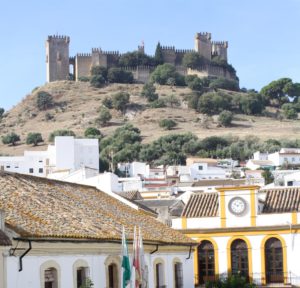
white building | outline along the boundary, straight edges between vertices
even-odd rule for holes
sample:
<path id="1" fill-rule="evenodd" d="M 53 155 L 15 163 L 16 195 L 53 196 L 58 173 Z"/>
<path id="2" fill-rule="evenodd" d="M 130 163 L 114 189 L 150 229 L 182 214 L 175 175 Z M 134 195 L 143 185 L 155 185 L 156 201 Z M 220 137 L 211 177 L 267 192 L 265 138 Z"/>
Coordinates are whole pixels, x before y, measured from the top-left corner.
<path id="1" fill-rule="evenodd" d="M 273 162 L 275 166 L 279 166 L 286 165 L 295 166 L 300 165 L 300 149 L 292 148 L 283 148 L 278 152 L 276 152 L 268 155 L 268 160 L 272 161 Z"/>
<path id="2" fill-rule="evenodd" d="M 99 170 L 99 145 L 97 139 L 76 139 L 72 136 L 59 136 L 55 138 L 54 145 L 49 145 L 47 151 L 25 151 L 23 156 L 0 157 L 0 170 L 5 171 L 44 177 L 52 173 L 61 172 L 63 171 L 68 174 L 83 167 L 88 167 L 98 172 Z"/>
<path id="3" fill-rule="evenodd" d="M 183 212 L 181 218 L 173 219 L 173 227 L 180 230 L 186 235 L 197 241 L 199 245 L 195 256 L 195 264 L 196 284 L 201 284 L 208 281 L 234 274 L 243 274 L 249 281 L 265 287 L 300 287 L 300 269 L 298 257 L 300 253 L 300 188 L 272 188 L 260 191 L 258 186 L 245 186 L 243 187 L 230 187 L 218 188 L 216 192 L 203 193 L 192 195 Z"/>
<path id="4" fill-rule="evenodd" d="M 175 231 L 159 222 L 145 212 L 140 212 L 110 196 L 89 186 L 80 185 L 37 177 L 30 177 L 26 175 L 0 172 L 0 251 L 0 288 L 35 288 L 39 287 L 54 288 L 78 288 L 89 278 L 94 284 L 93 288 L 121 287 L 122 272 L 121 263 L 121 235 L 123 225 L 126 230 L 129 243 L 129 253 L 132 254 L 132 243 L 134 227 L 140 227 L 143 234 L 145 257 L 145 268 L 144 281 L 148 283 L 148 288 L 161 287 L 193 287 L 194 278 L 193 261 L 193 253 L 195 242 L 181 233 Z"/>

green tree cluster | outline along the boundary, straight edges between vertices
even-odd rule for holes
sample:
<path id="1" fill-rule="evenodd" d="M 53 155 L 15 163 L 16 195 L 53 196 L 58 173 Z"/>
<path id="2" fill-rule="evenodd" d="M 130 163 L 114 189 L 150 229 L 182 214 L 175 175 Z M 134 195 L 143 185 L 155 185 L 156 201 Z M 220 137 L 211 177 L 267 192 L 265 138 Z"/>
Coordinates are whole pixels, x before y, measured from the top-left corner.
<path id="1" fill-rule="evenodd" d="M 11 132 L 4 136 L 2 136 L 2 143 L 6 145 L 10 145 L 15 146 L 17 142 L 21 141 L 20 140 L 20 136 L 17 134 L 13 132 Z"/>
<path id="2" fill-rule="evenodd" d="M 102 126 L 106 126 L 109 121 L 111 120 L 112 116 L 108 108 L 104 106 L 101 106 L 99 110 L 99 115 L 97 119 L 96 120 L 96 124 L 98 124 Z"/>
<path id="3" fill-rule="evenodd" d="M 45 91 L 41 91 L 37 93 L 37 97 L 36 102 L 37 108 L 40 110 L 46 110 L 50 108 L 54 105 L 53 98 L 51 94 Z"/>
<path id="4" fill-rule="evenodd" d="M 71 136 L 75 137 L 76 135 L 72 130 L 62 129 L 60 130 L 56 130 L 50 133 L 49 138 L 48 136 L 48 141 L 50 142 L 54 142 L 55 137 L 58 136 Z"/>
<path id="5" fill-rule="evenodd" d="M 148 102 L 152 102 L 158 99 L 158 94 L 156 93 L 156 89 L 153 83 L 151 82 L 144 84 L 141 94 L 141 96 L 146 98 Z"/>
<path id="6" fill-rule="evenodd" d="M 163 119 L 159 121 L 159 126 L 162 128 L 166 130 L 170 130 L 177 126 L 177 124 L 174 120 L 170 119 Z"/>
<path id="7" fill-rule="evenodd" d="M 37 146 L 40 143 L 44 142 L 43 138 L 42 137 L 41 133 L 35 132 L 30 132 L 32 133 L 28 133 L 26 140 L 26 144 L 29 145 Z"/>
<path id="8" fill-rule="evenodd" d="M 129 52 L 122 55 L 119 59 L 118 65 L 122 67 L 128 67 L 147 66 L 154 66 L 156 65 L 155 60 L 154 58 L 143 53 L 138 51 L 133 51 L 135 52 Z"/>

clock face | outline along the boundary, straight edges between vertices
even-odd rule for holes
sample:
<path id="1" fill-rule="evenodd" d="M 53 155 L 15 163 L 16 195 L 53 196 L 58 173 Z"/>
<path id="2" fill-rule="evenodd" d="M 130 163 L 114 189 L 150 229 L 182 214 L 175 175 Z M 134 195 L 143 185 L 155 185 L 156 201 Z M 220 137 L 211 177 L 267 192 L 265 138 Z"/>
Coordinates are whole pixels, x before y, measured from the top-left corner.
<path id="1" fill-rule="evenodd" d="M 229 203 L 229 208 L 230 212 L 234 214 L 235 215 L 239 216 L 243 215 L 246 210 L 247 206 L 247 204 L 245 200 L 243 198 L 239 197 L 235 197 L 231 199 Z"/>

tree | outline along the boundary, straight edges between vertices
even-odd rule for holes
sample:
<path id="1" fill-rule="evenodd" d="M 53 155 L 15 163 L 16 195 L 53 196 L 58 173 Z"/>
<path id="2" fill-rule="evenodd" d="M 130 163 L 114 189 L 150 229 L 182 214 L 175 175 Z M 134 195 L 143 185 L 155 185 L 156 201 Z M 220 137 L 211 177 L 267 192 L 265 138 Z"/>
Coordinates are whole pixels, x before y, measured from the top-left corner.
<path id="1" fill-rule="evenodd" d="M 211 81 L 209 85 L 209 88 L 214 89 L 222 89 L 234 91 L 239 91 L 239 86 L 237 81 L 230 80 L 225 78 L 218 78 L 216 79 Z"/>
<path id="2" fill-rule="evenodd" d="M 196 52 L 192 52 L 190 53 L 186 53 L 183 58 L 182 61 L 183 66 L 184 66 L 187 68 L 196 69 L 202 66 L 204 63 L 205 62 L 203 56 Z"/>
<path id="3" fill-rule="evenodd" d="M 15 146 L 16 144 L 16 142 L 20 141 L 20 136 L 13 132 L 11 133 L 10 133 L 4 136 L 2 136 L 2 142 L 3 144 Z"/>
<path id="4" fill-rule="evenodd" d="M 186 85 L 192 90 L 195 91 L 202 93 L 203 92 L 204 84 L 202 80 L 196 75 L 188 75 L 185 77 L 185 81 Z"/>
<path id="5" fill-rule="evenodd" d="M 158 99 L 158 94 L 156 93 L 156 89 L 153 83 L 149 82 L 149 83 L 144 84 L 141 94 L 141 96 L 146 98 L 149 101 L 147 102 L 152 102 Z"/>
<path id="6" fill-rule="evenodd" d="M 160 43 L 159 41 L 156 47 L 155 54 L 154 58 L 156 65 L 160 65 L 164 63 L 162 48 L 160 44 Z"/>
<path id="7" fill-rule="evenodd" d="M 168 95 L 165 99 L 166 104 L 167 104 L 172 108 L 177 107 L 175 106 L 180 106 L 180 101 L 176 95 L 175 94 L 172 94 Z"/>
<path id="8" fill-rule="evenodd" d="M 218 120 L 219 124 L 225 127 L 226 127 L 230 126 L 233 119 L 233 113 L 229 111 L 225 110 L 221 112 L 218 118 Z"/>
<path id="9" fill-rule="evenodd" d="M 175 127 L 176 127 L 177 123 L 173 120 L 169 119 L 163 119 L 159 121 L 159 125 L 160 127 L 165 129 L 166 130 L 170 130 Z"/>
<path id="10" fill-rule="evenodd" d="M 122 55 L 119 60 L 119 65 L 125 67 L 147 66 L 155 66 L 155 62 L 154 58 L 143 53 L 138 51 L 133 51 L 135 52 L 129 52 Z"/>
<path id="11" fill-rule="evenodd" d="M 199 98 L 197 110 L 198 111 L 205 114 L 211 115 L 219 113 L 224 110 L 231 110 L 231 103 L 232 97 L 228 94 L 227 94 L 220 92 L 207 92 L 209 93 L 205 93 Z"/>
<path id="12" fill-rule="evenodd" d="M 94 76 L 101 76 L 103 77 L 105 81 L 107 81 L 108 71 L 109 70 L 105 67 L 101 66 L 93 66 L 91 69 L 91 75 Z"/>
<path id="13" fill-rule="evenodd" d="M 96 123 L 100 123 L 99 124 L 104 126 L 105 125 L 111 120 L 112 116 L 108 109 L 104 106 L 102 106 L 101 108 L 100 106 L 99 112 L 99 116 L 96 120 Z"/>
<path id="14" fill-rule="evenodd" d="M 39 91 L 37 95 L 37 101 L 36 99 L 37 108 L 40 110 L 46 110 L 52 107 L 54 103 L 53 104 L 53 99 L 52 95 L 47 92 L 43 91 Z"/>
<path id="15" fill-rule="evenodd" d="M 253 115 L 260 115 L 265 107 L 264 104 L 264 102 L 260 94 L 255 93 L 251 93 L 249 94 L 244 95 L 239 99 L 240 103 L 240 109 L 244 114 Z"/>
<path id="16" fill-rule="evenodd" d="M 5 110 L 4 108 L 0 108 L 0 119 L 3 117 Z"/>
<path id="17" fill-rule="evenodd" d="M 94 75 L 90 78 L 90 82 L 91 86 L 96 87 L 94 88 L 99 88 L 103 87 L 105 83 L 105 79 L 100 75 Z"/>
<path id="18" fill-rule="evenodd" d="M 262 88 L 260 93 L 264 96 L 269 103 L 272 104 L 272 100 L 274 100 L 276 105 L 280 106 L 284 103 L 289 101 L 288 100 L 287 96 L 289 96 L 288 93 L 290 93 L 292 89 L 291 90 L 292 80 L 289 78 L 282 78 L 275 81 L 273 81 L 267 85 Z"/>
<path id="19" fill-rule="evenodd" d="M 40 143 L 44 141 L 42 137 L 41 133 L 29 133 L 27 136 L 26 140 L 26 144 L 28 145 L 33 144 L 31 145 L 36 146 Z"/>
<path id="20" fill-rule="evenodd" d="M 265 180 L 265 185 L 272 183 L 274 181 L 274 177 L 272 173 L 271 173 L 269 169 L 263 169 L 264 171 L 263 170 L 262 175 Z"/>
<path id="21" fill-rule="evenodd" d="M 112 96 L 112 104 L 114 108 L 120 111 L 124 112 L 126 108 L 126 106 L 129 102 L 130 96 L 130 94 L 126 92 L 118 92 Z"/>
<path id="22" fill-rule="evenodd" d="M 284 116 L 288 119 L 296 119 L 298 118 L 298 114 L 296 109 L 295 108 L 293 104 L 289 103 L 286 103 L 282 105 L 283 113 L 284 111 Z"/>
<path id="23" fill-rule="evenodd" d="M 110 68 L 108 71 L 108 81 L 111 83 L 133 83 L 134 78 L 132 73 L 128 71 L 126 71 L 120 68 Z"/>
<path id="24" fill-rule="evenodd" d="M 99 129 L 98 129 L 94 127 L 89 127 L 85 130 L 84 135 L 87 138 L 95 138 L 99 139 L 103 136 L 102 135 Z"/>
<path id="25" fill-rule="evenodd" d="M 151 77 L 152 81 L 157 83 L 163 85 L 167 84 L 168 79 L 171 78 L 176 78 L 176 69 L 173 65 L 169 64 L 161 64 L 163 65 L 158 65 L 156 69 L 152 72 Z"/>
<path id="26" fill-rule="evenodd" d="M 72 130 L 62 129 L 60 130 L 56 130 L 50 133 L 49 138 L 48 137 L 49 142 L 54 142 L 55 137 L 58 136 L 71 136 L 75 137 L 76 136 L 74 132 Z"/>

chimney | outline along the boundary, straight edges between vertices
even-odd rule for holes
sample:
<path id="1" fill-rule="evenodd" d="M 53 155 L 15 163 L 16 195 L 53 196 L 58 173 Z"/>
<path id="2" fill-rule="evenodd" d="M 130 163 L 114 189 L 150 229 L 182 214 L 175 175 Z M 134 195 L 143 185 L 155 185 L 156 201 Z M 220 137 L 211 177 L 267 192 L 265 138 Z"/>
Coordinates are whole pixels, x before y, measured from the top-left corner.
<path id="1" fill-rule="evenodd" d="M 3 232 L 5 228 L 5 211 L 1 209 L 0 210 L 0 228 Z"/>

